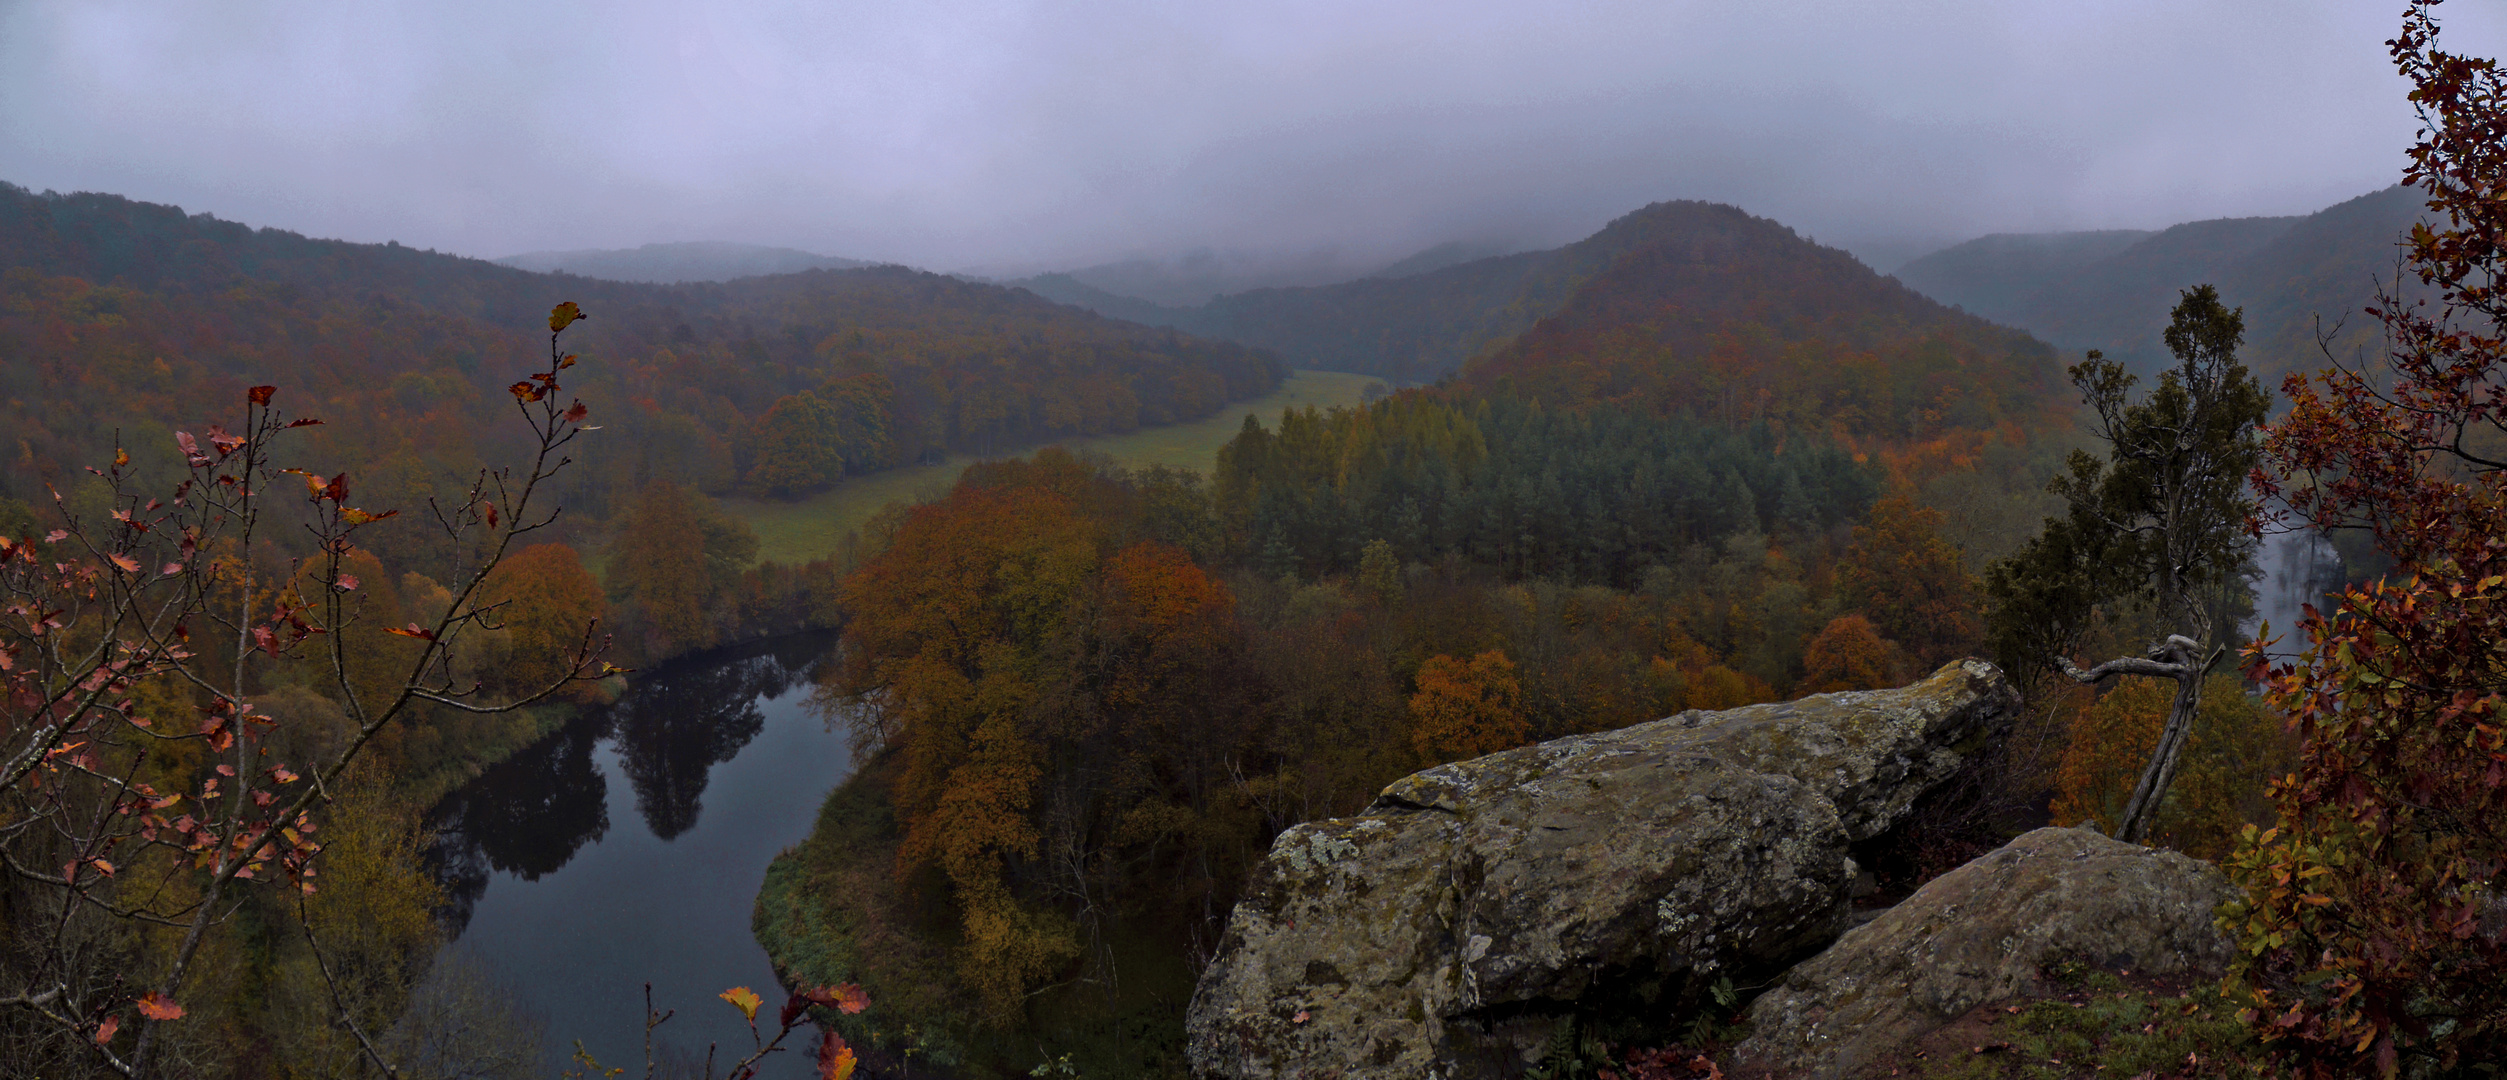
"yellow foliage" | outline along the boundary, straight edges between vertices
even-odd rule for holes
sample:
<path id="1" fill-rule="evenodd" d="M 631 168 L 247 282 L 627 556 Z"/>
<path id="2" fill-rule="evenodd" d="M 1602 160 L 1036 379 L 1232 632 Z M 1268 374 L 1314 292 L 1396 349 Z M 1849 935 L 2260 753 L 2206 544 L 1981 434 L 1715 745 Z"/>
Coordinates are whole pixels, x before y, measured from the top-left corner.
<path id="1" fill-rule="evenodd" d="M 2236 677 L 2218 673 L 2207 682 L 2177 777 L 2153 821 L 2152 836 L 2166 845 L 2209 860 L 2226 853 L 2245 824 L 2266 822 L 2271 812 L 2264 785 L 2290 768 L 2295 751 L 2279 717 L 2247 695 Z M 2074 714 L 2069 743 L 2057 765 L 2053 818 L 2062 825 L 2092 819 L 2111 834 L 2158 740 L 2177 689 L 2173 680 L 2129 678 Z"/>

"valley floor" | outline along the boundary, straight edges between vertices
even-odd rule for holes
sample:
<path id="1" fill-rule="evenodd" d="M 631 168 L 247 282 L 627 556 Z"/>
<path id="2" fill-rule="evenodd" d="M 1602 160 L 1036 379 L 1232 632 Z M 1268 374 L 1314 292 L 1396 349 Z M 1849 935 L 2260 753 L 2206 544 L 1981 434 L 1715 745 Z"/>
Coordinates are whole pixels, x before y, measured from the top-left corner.
<path id="1" fill-rule="evenodd" d="M 953 455 L 940 463 L 908 466 L 855 478 L 818 495 L 795 501 L 735 498 L 721 500 L 723 508 L 747 523 L 760 539 L 759 560 L 795 565 L 836 554 L 843 539 L 889 503 L 923 501 L 945 492 L 975 456 Z M 1302 370 L 1291 373 L 1271 395 L 1230 405 L 1206 419 L 1115 435 L 1053 442 L 1080 453 L 1102 453 L 1128 469 L 1161 465 L 1210 472 L 1219 448 L 1239 432 L 1248 413 L 1275 427 L 1282 409 L 1311 407 L 1321 410 L 1361 404 L 1366 386 L 1381 380 L 1363 374 Z M 990 457 L 1022 457 L 1040 446 L 1005 448 Z"/>

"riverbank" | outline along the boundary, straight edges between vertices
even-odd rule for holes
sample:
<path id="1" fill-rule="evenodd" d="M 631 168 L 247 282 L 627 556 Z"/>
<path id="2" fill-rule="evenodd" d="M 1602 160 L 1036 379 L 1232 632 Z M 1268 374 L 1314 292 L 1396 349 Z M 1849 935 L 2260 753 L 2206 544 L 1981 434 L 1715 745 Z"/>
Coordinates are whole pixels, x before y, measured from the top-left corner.
<path id="1" fill-rule="evenodd" d="M 1182 1021 L 1196 974 L 1177 933 L 1116 921 L 1082 972 L 1031 997 L 1023 1022 L 1007 1029 L 982 1024 L 977 996 L 958 983 L 954 955 L 957 921 L 894 874 L 900 834 L 887 791 L 899 764 L 891 754 L 864 764 L 853 777 L 830 793 L 808 838 L 776 857 L 764 875 L 752 917 L 756 938 L 786 986 L 858 982 L 873 1004 L 862 1016 L 844 1018 L 841 1034 L 871 1051 L 865 1060 L 874 1065 L 907 1065 L 916 1076 L 1021 1077 L 1046 1064 L 1059 1071 L 1039 1075 L 1186 1078 Z"/>
<path id="2" fill-rule="evenodd" d="M 440 918 L 456 946 L 486 960 L 510 987 L 515 1008 L 544 1017 L 548 1034 L 535 1075 L 556 1075 L 579 1038 L 599 1060 L 617 1064 L 643 1058 L 643 986 L 675 1019 L 654 1033 L 654 1055 L 666 1067 L 703 1061 L 710 1045 L 725 1050 L 750 1043 L 741 1013 L 714 999 L 730 986 L 769 987 L 774 971 L 752 936 L 750 913 L 758 880 L 776 855 L 808 836 L 812 812 L 852 769 L 844 738 L 808 706 L 812 675 L 833 641 L 824 633 L 785 637 L 687 657 L 641 670 L 617 701 L 581 710 L 551 734 L 457 788 L 428 812 L 429 862 L 441 895 Z M 798 1080 L 810 1071 L 805 1059 L 779 1054 L 760 1080 Z"/>

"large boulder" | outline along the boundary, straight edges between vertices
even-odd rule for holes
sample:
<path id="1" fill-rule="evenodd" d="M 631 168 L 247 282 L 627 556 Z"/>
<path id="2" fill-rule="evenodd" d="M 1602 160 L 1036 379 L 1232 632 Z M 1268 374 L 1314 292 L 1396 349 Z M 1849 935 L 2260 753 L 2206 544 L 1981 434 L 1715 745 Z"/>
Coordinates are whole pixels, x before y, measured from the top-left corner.
<path id="1" fill-rule="evenodd" d="M 1856 871 L 1846 845 L 1883 833 L 2004 729 L 2019 700 L 1998 669 L 1964 660 L 1906 689 L 1833 694 L 1713 713 L 1696 711 L 1615 731 L 1567 738 L 1427 770 L 1390 785 L 1361 816 L 1300 825 L 1279 835 L 1199 984 L 1187 1018 L 1190 1060 L 1201 1077 L 1459 1078 L 1518 1074 L 1564 1011 L 1614 1006 L 1662 1013 L 1694 1001 L 1716 978 L 1755 979 L 1816 950 L 1845 929 Z"/>
<path id="2" fill-rule="evenodd" d="M 2045 828 L 2034 831 L 1927 884 L 1909 898 L 1796 968 L 1747 1009 L 1752 1033 L 1734 1052 L 1734 1063 L 1749 1074 L 1822 1080 L 1845 1077 L 1983 1004 L 2051 993 L 2040 981 L 2045 967 L 2073 960 L 2158 977 L 2216 978 L 2224 970 L 2232 945 L 2214 923 L 2214 909 L 2236 891 L 2217 868 L 2185 856 L 2117 841 L 2085 829 Z"/>

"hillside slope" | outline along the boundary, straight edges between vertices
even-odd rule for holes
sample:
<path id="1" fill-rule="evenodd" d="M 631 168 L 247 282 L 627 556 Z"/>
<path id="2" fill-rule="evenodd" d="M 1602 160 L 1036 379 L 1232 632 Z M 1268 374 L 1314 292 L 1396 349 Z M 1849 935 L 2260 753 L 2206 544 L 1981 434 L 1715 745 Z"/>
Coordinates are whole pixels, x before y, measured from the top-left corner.
<path id="1" fill-rule="evenodd" d="M 1767 420 L 1864 439 L 1925 440 L 1951 429 L 1978 431 L 2035 419 L 2062 405 L 2053 350 L 2028 335 L 1943 306 L 1871 270 L 1845 251 L 1816 245 L 1779 224 L 1724 205 L 1671 201 L 1622 217 L 1577 248 L 1613 253 L 1551 314 L 1462 371 L 1463 386 L 1570 407 L 1609 403 L 1736 424 Z"/>
<path id="2" fill-rule="evenodd" d="M 752 488 L 762 461 L 812 449 L 819 470 L 777 473 L 788 490 L 940 454 L 1123 431 L 1203 416 L 1276 387 L 1284 371 L 1275 359 L 1241 347 L 1105 319 L 1018 291 L 893 267 L 813 272 L 667 287 L 542 274 L 399 246 L 318 240 L 107 195 L 56 195 L 0 185 L 0 407 L 17 438 L 0 488 L 21 498 L 81 484 L 79 466 L 108 457 L 116 429 L 146 467 L 173 470 L 170 429 L 228 417 L 249 384 L 279 384 L 289 411 L 358 420 L 311 429 L 307 449 L 327 470 L 352 469 L 380 505 L 409 505 L 508 452 L 512 402 L 503 388 L 545 355 L 544 319 L 551 304 L 573 299 L 592 316 L 566 343 L 587 358 L 567 383 L 597 410 L 605 429 L 567 476 L 569 513 L 600 518 L 649 480 L 663 477 L 718 493 Z M 822 428 L 764 425 L 777 406 L 793 401 Z M 809 441 L 842 438 L 841 454 Z"/>
<path id="3" fill-rule="evenodd" d="M 2180 290 L 2202 282 L 2216 284 L 2226 302 L 2246 309 L 2248 364 L 2271 383 L 2284 373 L 2321 366 L 2325 357 L 2315 341 L 2319 315 L 2326 330 L 2343 323 L 2334 347 L 2345 358 L 2373 340 L 2361 311 L 2373 298 L 2377 279 L 2392 279 L 2401 238 L 2423 212 L 2423 198 L 2413 189 L 2396 186 L 2301 217 L 2219 219 L 2186 223 L 2155 233 L 2086 233 L 1989 236 L 1919 258 L 1900 270 L 1899 278 L 1928 296 L 2030 331 L 2067 349 L 2099 349 L 2147 372 L 2167 362 L 2160 336 Z"/>
<path id="4" fill-rule="evenodd" d="M 1917 291 L 2005 325 L 2016 325 L 2027 316 L 2033 295 L 2050 282 L 2071 276 L 2156 234 L 2145 230 L 2113 230 L 2038 234 L 1992 234 L 1920 257 L 1901 266 L 1893 275 Z"/>

